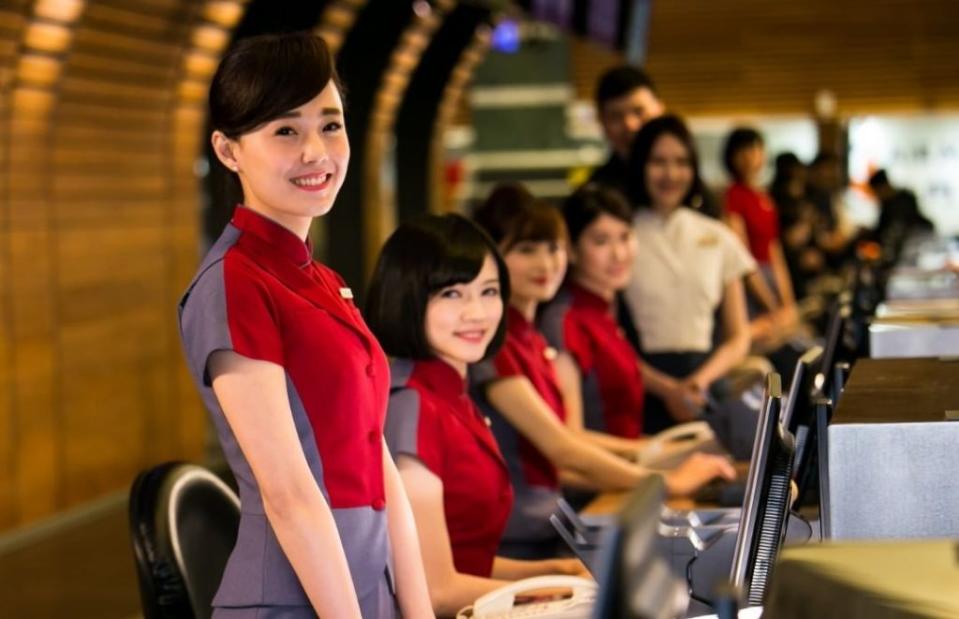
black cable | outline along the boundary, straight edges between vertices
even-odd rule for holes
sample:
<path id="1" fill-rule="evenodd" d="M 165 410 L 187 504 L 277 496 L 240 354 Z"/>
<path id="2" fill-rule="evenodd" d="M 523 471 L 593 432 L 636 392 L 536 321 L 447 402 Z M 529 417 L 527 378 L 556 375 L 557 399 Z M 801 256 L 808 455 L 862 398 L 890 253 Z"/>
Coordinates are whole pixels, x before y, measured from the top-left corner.
<path id="1" fill-rule="evenodd" d="M 812 539 L 813 535 L 813 528 L 812 524 L 799 513 L 795 511 L 790 511 L 789 514 L 804 523 L 808 529 L 808 534 L 806 539 L 801 543 L 807 543 Z"/>
<path id="2" fill-rule="evenodd" d="M 693 564 L 697 559 L 699 555 L 693 555 L 691 559 L 688 562 L 685 569 L 688 589 L 688 593 L 690 598 L 707 606 L 711 609 L 715 610 L 713 606 L 713 602 L 704 598 L 697 596 L 693 589 L 693 582 L 691 569 Z"/>

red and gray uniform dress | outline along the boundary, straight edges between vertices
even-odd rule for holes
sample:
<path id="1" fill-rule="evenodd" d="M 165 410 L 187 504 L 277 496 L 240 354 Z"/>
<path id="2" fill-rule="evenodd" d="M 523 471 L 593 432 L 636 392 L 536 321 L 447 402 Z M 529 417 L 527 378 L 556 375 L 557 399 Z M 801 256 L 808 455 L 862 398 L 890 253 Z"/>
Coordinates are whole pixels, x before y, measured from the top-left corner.
<path id="1" fill-rule="evenodd" d="M 458 572 L 484 577 L 491 577 L 494 559 L 514 500 L 506 463 L 484 417 L 467 394 L 465 381 L 453 367 L 440 360 L 424 360 L 394 359 L 391 364 L 392 388 L 386 422 L 385 438 L 393 456 L 408 455 L 416 458 L 441 481 L 443 488 L 443 508 L 455 565 Z"/>
<path id="2" fill-rule="evenodd" d="M 239 485 L 241 515 L 237 540 L 213 603 L 217 617 L 313 617 L 309 601 L 267 518 L 259 486 L 212 389 L 206 363 L 213 352 L 227 349 L 247 358 L 272 362 L 283 367 L 291 412 L 302 451 L 319 488 L 332 510 L 364 617 L 389 618 L 397 616 L 385 506 L 382 433 L 389 392 L 389 369 L 386 357 L 362 319 L 339 275 L 311 259 L 310 247 L 290 231 L 247 208 L 237 207 L 230 223 L 205 258 L 179 305 L 180 331 L 190 370 L 215 424 L 221 446 Z"/>
<path id="3" fill-rule="evenodd" d="M 561 422 L 565 422 L 565 411 L 561 393 L 552 363 L 555 353 L 535 327 L 513 308 L 509 306 L 507 314 L 507 332 L 503 346 L 494 358 L 471 366 L 469 374 L 473 397 L 483 413 L 490 417 L 492 430 L 508 465 L 515 496 L 514 504 L 503 538 L 505 543 L 528 543 L 555 539 L 557 535 L 549 520 L 561 495 L 557 469 L 534 445 L 523 437 L 489 402 L 485 395 L 486 387 L 497 380 L 519 376 L 527 378 L 543 400 Z"/>
<path id="4" fill-rule="evenodd" d="M 639 358 L 617 322 L 612 303 L 571 281 L 566 284 L 556 297 L 541 312 L 538 323 L 548 342 L 556 348 L 570 353 L 581 372 L 584 415 L 584 425 L 590 429 L 626 438 L 638 438 L 642 433 L 643 424 L 644 390 Z"/>

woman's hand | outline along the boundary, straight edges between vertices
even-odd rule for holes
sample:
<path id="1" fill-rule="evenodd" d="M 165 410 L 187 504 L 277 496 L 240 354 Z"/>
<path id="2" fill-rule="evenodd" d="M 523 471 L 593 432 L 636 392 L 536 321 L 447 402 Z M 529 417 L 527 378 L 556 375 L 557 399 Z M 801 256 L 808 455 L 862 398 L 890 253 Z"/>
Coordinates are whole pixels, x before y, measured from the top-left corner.
<path id="1" fill-rule="evenodd" d="M 672 497 L 678 497 L 689 496 L 714 479 L 734 480 L 736 476 L 736 471 L 727 457 L 709 454 L 696 453 L 683 462 L 678 468 L 664 474 L 665 483 L 668 495 Z"/>
<path id="2" fill-rule="evenodd" d="M 671 417 L 680 423 L 696 419 L 699 411 L 705 406 L 706 402 L 704 394 L 695 383 L 674 381 L 666 390 L 662 399 Z"/>
<path id="3" fill-rule="evenodd" d="M 560 558 L 556 559 L 544 560 L 545 565 L 544 574 L 555 574 L 576 576 L 590 578 L 592 577 L 588 569 L 579 559 L 571 558 Z"/>
<path id="4" fill-rule="evenodd" d="M 774 319 L 777 327 L 780 331 L 781 335 L 785 335 L 794 331 L 800 322 L 798 309 L 794 302 L 782 306 L 774 315 Z"/>

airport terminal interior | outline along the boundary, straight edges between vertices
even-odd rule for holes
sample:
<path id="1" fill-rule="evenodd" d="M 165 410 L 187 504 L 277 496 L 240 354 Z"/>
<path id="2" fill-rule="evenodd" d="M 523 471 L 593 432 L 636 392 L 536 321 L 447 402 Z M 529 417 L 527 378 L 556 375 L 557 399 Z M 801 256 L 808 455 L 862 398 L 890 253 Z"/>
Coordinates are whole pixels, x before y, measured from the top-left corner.
<path id="1" fill-rule="evenodd" d="M 959 1 L 950 0 L 0 0 L 0 618 L 411 617 L 678 618 L 959 617 L 959 151 Z"/>

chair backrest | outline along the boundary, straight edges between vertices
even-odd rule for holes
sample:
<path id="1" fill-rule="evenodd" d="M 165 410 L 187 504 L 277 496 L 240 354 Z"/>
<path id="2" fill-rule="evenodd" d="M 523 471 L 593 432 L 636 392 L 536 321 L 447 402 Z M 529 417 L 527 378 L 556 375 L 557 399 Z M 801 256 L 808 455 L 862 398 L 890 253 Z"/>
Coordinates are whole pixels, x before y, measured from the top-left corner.
<path id="1" fill-rule="evenodd" d="M 212 615 L 211 603 L 221 580 L 224 568 L 235 543 L 239 521 L 239 501 L 235 493 L 221 480 L 208 470 L 198 466 L 181 463 L 166 463 L 141 473 L 136 479 L 131 490 L 129 510 L 132 545 L 136 564 L 145 619 L 188 618 L 206 618 Z"/>

